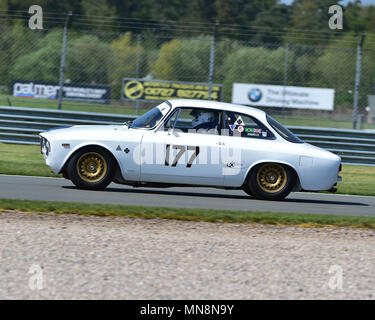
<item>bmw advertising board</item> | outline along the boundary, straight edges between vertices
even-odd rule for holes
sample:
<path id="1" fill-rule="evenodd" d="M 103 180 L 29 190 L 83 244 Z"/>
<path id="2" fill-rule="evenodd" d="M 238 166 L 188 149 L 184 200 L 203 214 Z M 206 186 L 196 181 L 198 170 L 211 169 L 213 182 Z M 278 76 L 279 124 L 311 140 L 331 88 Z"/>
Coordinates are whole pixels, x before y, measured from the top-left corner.
<path id="1" fill-rule="evenodd" d="M 253 106 L 272 107 L 291 108 L 325 110 L 334 110 L 334 89 L 322 88 L 301 87 L 268 85 L 253 84 L 233 83 L 232 98 L 232 103 Z"/>

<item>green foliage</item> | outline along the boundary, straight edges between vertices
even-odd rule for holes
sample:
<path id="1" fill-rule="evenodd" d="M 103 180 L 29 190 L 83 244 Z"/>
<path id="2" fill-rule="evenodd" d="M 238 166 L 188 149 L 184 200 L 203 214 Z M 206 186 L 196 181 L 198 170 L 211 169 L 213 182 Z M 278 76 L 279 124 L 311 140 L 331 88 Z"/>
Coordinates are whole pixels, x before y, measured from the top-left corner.
<path id="1" fill-rule="evenodd" d="M 70 79 L 72 82 L 79 83 L 104 84 L 109 83 L 109 72 L 112 62 L 112 53 L 110 47 L 107 43 L 100 41 L 97 36 L 89 35 L 78 37 L 70 42 L 66 63 L 66 79 Z"/>
<path id="2" fill-rule="evenodd" d="M 211 45 L 211 36 L 199 36 L 195 38 L 180 40 L 182 39 L 174 39 L 163 44 L 160 49 L 159 57 L 153 65 L 153 73 L 156 79 L 177 80 L 183 81 L 190 80 L 194 80 L 200 82 L 207 82 L 209 71 L 209 64 Z M 235 42 L 217 41 L 215 47 L 215 66 L 219 68 L 228 55 L 241 47 Z M 215 78 L 220 79 L 222 78 L 222 73 L 217 70 Z M 187 76 L 194 76 L 187 80 Z"/>
<path id="3" fill-rule="evenodd" d="M 139 76 L 151 75 L 157 79 L 206 82 L 208 78 L 211 37 L 194 33 L 186 28 L 189 39 L 165 40 L 162 33 L 160 38 L 155 38 L 155 30 L 143 31 L 141 44 L 138 50 L 136 37 L 129 32 L 139 32 L 132 29 L 127 33 L 123 28 L 121 35 L 100 33 L 111 17 L 163 20 L 174 20 L 187 23 L 196 22 L 219 22 L 217 39 L 216 46 L 214 82 L 224 83 L 224 100 L 231 101 L 232 82 L 251 82 L 277 84 L 283 83 L 285 66 L 285 43 L 328 45 L 326 41 L 332 38 L 328 25 L 328 9 L 332 0 L 295 0 L 290 6 L 275 0 L 164 0 L 160 1 L 146 0 L 99 0 L 94 3 L 89 0 L 65 0 L 59 1 L 41 0 L 37 3 L 42 6 L 45 12 L 66 12 L 73 9 L 73 23 L 69 30 L 67 56 L 65 68 L 65 79 L 74 82 L 111 84 L 114 98 L 119 99 L 122 77 L 136 77 L 137 50 L 140 55 Z M 351 106 L 353 97 L 348 91 L 354 88 L 355 50 L 338 50 L 333 47 L 357 47 L 352 36 L 358 36 L 364 30 L 375 31 L 375 6 L 362 7 L 357 0 L 344 6 L 344 34 L 336 33 L 335 40 L 341 40 L 325 48 L 294 47 L 289 50 L 288 84 L 336 88 L 336 104 Z M 1 25 L 0 30 L 0 85 L 9 85 L 13 79 L 48 81 L 58 82 L 63 30 L 32 31 L 13 22 L 11 26 Z M 374 51 L 365 51 L 363 58 L 362 86 L 367 88 L 362 93 L 360 104 L 365 105 L 366 94 L 373 93 L 375 86 Z M 0 10 L 26 10 L 33 2 L 29 0 L 1 0 Z M 81 35 L 79 25 L 74 23 L 75 17 L 82 14 L 92 25 L 93 35 Z M 231 34 L 233 26 L 226 24 L 242 24 L 248 27 L 246 36 L 236 36 L 240 41 L 252 41 L 251 46 L 235 40 Z M 316 32 L 320 39 L 317 43 L 301 33 L 301 29 Z M 366 49 L 375 50 L 375 43 L 372 35 L 368 35 L 364 45 Z M 276 30 L 280 32 L 275 36 L 269 35 Z M 105 16 L 101 22 L 96 16 Z M 199 28 L 208 27 L 203 24 L 198 24 Z"/>
<path id="4" fill-rule="evenodd" d="M 53 81 L 58 81 L 59 68 L 61 53 L 62 32 L 58 31 L 54 31 L 47 34 L 42 40 L 38 41 L 37 48 L 35 51 L 19 56 L 11 67 L 10 72 L 10 78 L 12 79 Z M 14 44 L 15 47 L 18 44 Z M 16 50 L 13 47 L 12 50 Z"/>
<path id="5" fill-rule="evenodd" d="M 68 43 L 65 70 L 65 79 L 80 83 L 108 83 L 108 72 L 110 65 L 112 52 L 108 44 L 102 42 L 95 36 L 87 35 L 80 37 L 73 37 L 73 39 Z M 16 60 L 10 71 L 10 78 L 28 80 L 57 82 L 59 75 L 59 69 L 62 51 L 62 31 L 51 31 L 43 39 L 39 40 L 35 51 L 21 56 Z"/>
<path id="6" fill-rule="evenodd" d="M 0 2 L 0 11 L 5 12 L 8 10 L 9 4 L 8 6 L 8 2 L 7 0 L 3 0 L 1 1 Z"/>
<path id="7" fill-rule="evenodd" d="M 180 50 L 181 40 L 177 39 L 174 39 L 168 42 L 167 42 L 161 46 L 160 50 L 160 54 L 158 58 L 155 62 L 153 71 L 157 79 L 175 79 L 174 60 L 178 54 Z"/>
<path id="8" fill-rule="evenodd" d="M 110 80 L 113 87 L 113 97 L 120 97 L 120 90 L 122 82 L 122 77 L 136 77 L 137 53 L 137 39 L 132 39 L 131 33 L 127 31 L 127 33 L 120 35 L 117 39 L 113 40 L 110 46 L 112 53 L 113 59 L 111 64 L 117 67 L 110 67 Z M 140 45 L 139 50 L 139 57 L 143 56 L 143 49 Z"/>
<path id="9" fill-rule="evenodd" d="M 345 105 L 349 107 L 353 104 L 353 95 L 350 91 L 354 89 L 354 78 L 356 66 L 356 50 L 343 48 L 340 48 L 340 42 L 325 48 L 322 55 L 318 57 L 311 67 L 311 84 L 317 84 L 322 87 L 326 87 L 337 88 L 335 96 L 335 105 Z M 373 93 L 370 88 L 375 88 L 375 69 L 371 66 L 375 66 L 375 55 L 374 51 L 365 49 L 363 53 L 362 62 L 361 82 L 362 88 L 361 90 L 363 93 L 359 100 L 360 105 L 367 105 L 367 94 Z M 346 36 L 341 41 L 346 42 Z M 367 86 L 368 91 L 365 90 Z"/>
<path id="10" fill-rule="evenodd" d="M 95 24 L 96 25 L 91 28 L 99 30 L 106 24 L 106 23 L 105 19 L 100 22 L 95 18 L 99 16 L 110 17 L 115 17 L 116 15 L 115 9 L 109 4 L 107 0 L 96 0 L 94 4 L 92 0 L 81 0 L 81 4 L 83 12 L 83 14 L 87 16 L 88 18 L 89 23 Z"/>
<path id="11" fill-rule="evenodd" d="M 227 56 L 218 72 L 225 77 L 224 84 L 224 100 L 229 102 L 231 99 L 232 82 L 247 83 L 272 83 L 283 80 L 284 74 L 285 48 L 281 47 L 275 50 L 268 49 L 263 47 L 254 47 L 252 48 L 244 47 Z M 291 61 L 293 53 L 289 53 L 290 59 Z"/>

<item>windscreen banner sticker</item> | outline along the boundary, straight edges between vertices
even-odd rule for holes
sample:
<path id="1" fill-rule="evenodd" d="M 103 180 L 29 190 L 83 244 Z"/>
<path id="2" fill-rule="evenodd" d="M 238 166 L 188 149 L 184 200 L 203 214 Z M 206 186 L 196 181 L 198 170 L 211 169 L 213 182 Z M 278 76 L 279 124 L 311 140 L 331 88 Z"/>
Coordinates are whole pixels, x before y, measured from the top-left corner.
<path id="1" fill-rule="evenodd" d="M 162 101 L 172 99 L 202 99 L 207 100 L 209 96 L 209 92 L 210 88 L 208 83 L 202 83 L 198 82 L 194 83 L 190 82 L 154 80 L 129 78 L 123 78 L 121 94 L 121 99 L 127 101 L 134 101 L 138 100 L 145 101 Z M 216 101 L 221 101 L 223 86 L 220 84 L 211 84 L 211 100 Z"/>

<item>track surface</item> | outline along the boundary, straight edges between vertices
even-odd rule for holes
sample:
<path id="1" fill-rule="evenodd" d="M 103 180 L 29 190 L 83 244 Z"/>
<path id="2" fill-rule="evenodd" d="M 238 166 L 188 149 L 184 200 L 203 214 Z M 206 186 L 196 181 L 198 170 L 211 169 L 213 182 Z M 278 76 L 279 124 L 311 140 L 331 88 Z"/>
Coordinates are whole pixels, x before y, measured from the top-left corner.
<path id="1" fill-rule="evenodd" d="M 0 213 L 0 299 L 209 299 L 375 299 L 375 293 L 375 231 L 346 228 L 309 228 L 240 224 L 209 223 L 155 219 L 129 219 L 118 217 L 89 217 L 74 215 L 27 214 L 9 211 Z M 28 273 L 33 265 L 37 265 L 41 271 L 42 290 L 31 290 L 29 286 L 31 280 L 35 280 L 36 274 Z"/>
<path id="2" fill-rule="evenodd" d="M 191 208 L 223 209 L 228 210 L 249 210 L 331 214 L 358 215 L 375 216 L 375 197 L 368 197 L 310 193 L 294 193 L 290 195 L 283 201 L 263 201 L 251 199 L 242 191 L 225 190 L 206 188 L 167 188 L 163 189 L 147 188 L 135 188 L 116 184 L 112 184 L 104 191 L 89 191 L 76 189 L 70 181 L 59 178 L 49 178 L 0 175 L 0 198 L 74 202 L 100 203 L 130 205 L 155 206 Z"/>

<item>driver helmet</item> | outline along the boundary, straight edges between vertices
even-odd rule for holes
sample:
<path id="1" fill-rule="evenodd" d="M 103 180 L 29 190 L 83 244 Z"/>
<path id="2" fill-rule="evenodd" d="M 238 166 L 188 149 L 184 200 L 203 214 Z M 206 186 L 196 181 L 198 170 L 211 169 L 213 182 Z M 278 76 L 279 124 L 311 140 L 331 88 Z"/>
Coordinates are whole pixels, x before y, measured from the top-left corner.
<path id="1" fill-rule="evenodd" d="M 216 113 L 212 111 L 194 110 L 194 108 L 190 114 L 191 115 L 195 117 L 192 121 L 193 128 L 204 123 L 207 123 L 214 122 L 217 118 L 215 114 Z"/>

